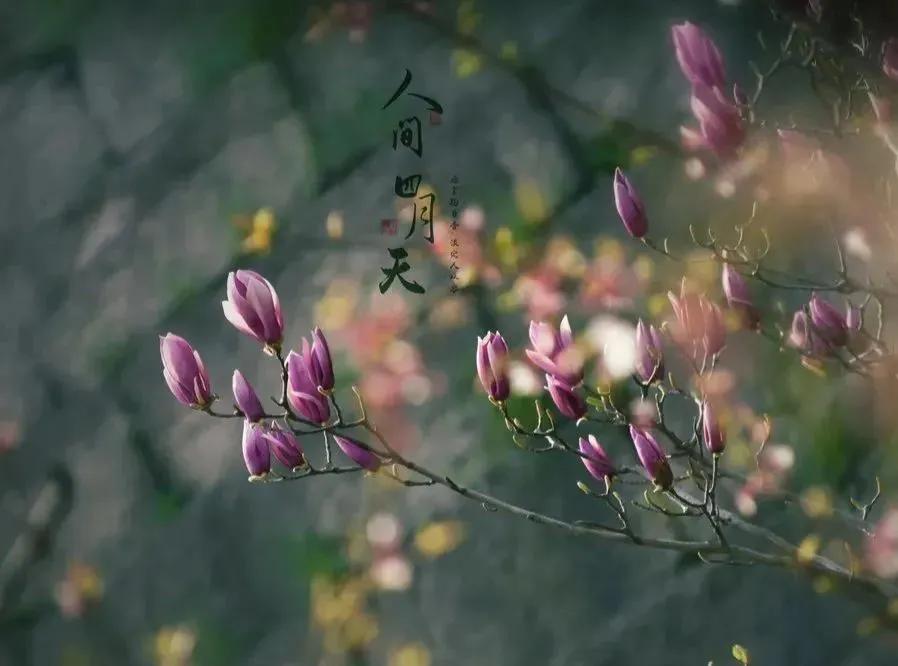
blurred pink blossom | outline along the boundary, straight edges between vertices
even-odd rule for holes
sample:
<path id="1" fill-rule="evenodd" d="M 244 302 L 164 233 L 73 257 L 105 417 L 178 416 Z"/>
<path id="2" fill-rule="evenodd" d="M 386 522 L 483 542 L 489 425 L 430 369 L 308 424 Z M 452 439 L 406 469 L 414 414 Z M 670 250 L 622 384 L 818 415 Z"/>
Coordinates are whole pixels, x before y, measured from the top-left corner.
<path id="1" fill-rule="evenodd" d="M 866 566 L 878 576 L 885 578 L 893 578 L 898 575 L 898 508 L 892 507 L 885 512 L 876 525 L 873 531 L 868 537 L 866 542 L 865 557 Z"/>

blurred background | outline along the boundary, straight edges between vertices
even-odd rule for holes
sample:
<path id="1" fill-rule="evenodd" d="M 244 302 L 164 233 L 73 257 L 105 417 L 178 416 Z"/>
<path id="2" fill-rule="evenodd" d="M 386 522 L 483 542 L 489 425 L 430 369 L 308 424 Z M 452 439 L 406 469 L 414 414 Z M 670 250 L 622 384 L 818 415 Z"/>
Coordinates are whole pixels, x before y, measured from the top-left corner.
<path id="1" fill-rule="evenodd" d="M 834 265 L 831 244 L 813 232 L 820 210 L 838 210 L 854 242 L 852 260 L 870 263 L 878 242 L 864 226 L 869 211 L 853 193 L 778 175 L 744 193 L 738 175 L 715 180 L 679 152 L 678 128 L 688 117 L 688 87 L 675 63 L 668 27 L 689 18 L 717 39 L 733 79 L 752 84 L 748 59 L 766 57 L 755 38 L 759 30 L 773 44 L 785 33 L 761 2 L 615 0 L 555 3 L 461 0 L 386 5 L 369 2 L 120 2 L 59 0 L 8 4 L 0 10 L 0 169 L 3 304 L 0 394 L 0 664 L 371 665 L 408 666 L 734 663 L 730 647 L 741 643 L 758 664 L 894 664 L 895 644 L 872 634 L 861 609 L 790 572 L 707 566 L 670 554 L 573 538 L 496 514 L 440 489 L 399 487 L 382 478 L 322 477 L 289 484 L 248 484 L 240 452 L 240 425 L 182 409 L 162 382 L 157 336 L 174 330 L 197 346 L 226 405 L 236 367 L 266 396 L 278 392 L 278 368 L 221 316 L 227 271 L 253 267 L 273 282 L 284 306 L 290 347 L 319 324 L 331 340 L 345 409 L 355 409 L 348 386 L 359 385 L 377 422 L 407 455 L 468 484 L 552 514 L 588 518 L 595 505 L 575 487 L 586 475 L 575 459 L 528 455 L 516 449 L 474 380 L 475 336 L 499 327 L 520 358 L 529 319 L 570 317 L 576 333 L 597 350 L 622 347 L 590 364 L 591 381 L 613 383 L 631 372 L 625 346 L 638 315 L 660 321 L 685 269 L 628 240 L 614 211 L 610 184 L 615 166 L 626 166 L 648 202 L 653 229 L 686 243 L 686 225 L 730 225 L 748 218 L 758 187 L 788 189 L 779 224 L 782 264 L 825 276 Z M 733 396 L 733 465 L 752 459 L 761 414 L 771 414 L 782 482 L 810 499 L 796 517 L 746 491 L 736 496 L 739 508 L 800 539 L 830 503 L 870 493 L 876 470 L 888 497 L 896 486 L 894 416 L 881 392 L 832 368 L 825 377 L 756 335 L 735 333 L 725 355 L 719 386 Z M 394 179 L 415 169 L 438 203 L 433 248 L 418 230 L 405 242 L 408 212 L 392 191 Z M 788 78 L 764 95 L 765 110 L 782 118 L 816 107 L 809 87 Z M 376 287 L 400 243 L 425 294 Z M 515 366 L 512 411 L 529 421 L 541 379 L 522 364 Z M 422 113 L 423 156 L 390 145 L 395 122 L 411 113 Z M 450 191 L 458 178 L 458 292 L 450 292 Z M 409 90 L 436 99 L 444 112 L 435 118 L 408 96 L 381 110 L 410 70 Z M 759 301 L 788 321 L 802 294 L 757 292 Z M 890 156 L 859 146 L 853 155 L 871 173 L 890 173 Z M 719 296 L 716 267 L 698 264 L 687 271 Z M 658 535 L 676 535 L 670 521 L 644 519 Z M 627 445 L 615 432 L 602 442 L 625 458 Z M 757 147 L 761 169 L 773 159 Z M 399 220 L 395 237 L 381 222 Z"/>

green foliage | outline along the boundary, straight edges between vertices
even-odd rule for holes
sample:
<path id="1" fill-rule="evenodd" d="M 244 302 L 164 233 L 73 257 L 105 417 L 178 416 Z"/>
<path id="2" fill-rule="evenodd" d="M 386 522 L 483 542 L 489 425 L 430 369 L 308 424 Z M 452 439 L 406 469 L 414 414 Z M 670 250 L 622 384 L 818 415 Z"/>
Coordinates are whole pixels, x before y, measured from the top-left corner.
<path id="1" fill-rule="evenodd" d="M 334 580 L 346 575 L 349 569 L 349 563 L 346 558 L 343 546 L 343 541 L 338 537 L 308 532 L 297 537 L 289 537 L 286 544 L 287 560 L 291 571 L 302 583 L 314 576 L 324 576 Z"/>
<path id="2" fill-rule="evenodd" d="M 591 170 L 597 175 L 602 174 L 611 175 L 618 166 L 624 169 L 630 167 L 631 157 L 631 151 L 634 146 L 634 136 L 624 127 L 619 127 L 616 123 L 590 138 L 587 142 Z"/>
<path id="3" fill-rule="evenodd" d="M 193 31 L 197 38 L 193 40 L 184 48 L 183 61 L 198 91 L 209 90 L 220 84 L 235 70 L 251 62 L 271 58 L 282 48 L 287 39 L 299 31 L 302 26 L 304 4 L 287 0 L 257 0 L 251 3 L 240 3 L 235 6 L 203 14 L 204 27 L 203 31 Z"/>
<path id="4" fill-rule="evenodd" d="M 196 632 L 198 639 L 191 663 L 195 666 L 229 666 L 244 663 L 248 647 L 245 641 L 238 640 L 238 634 L 210 619 L 201 621 Z"/>
<path id="5" fill-rule="evenodd" d="M 168 522 L 176 518 L 183 510 L 185 503 L 185 499 L 180 493 L 174 492 L 158 492 L 154 495 L 156 516 L 160 522 Z"/>
<path id="6" fill-rule="evenodd" d="M 100 0 L 41 0 L 17 3 L 16 9 L 18 13 L 13 15 L 20 24 L 28 27 L 28 32 L 20 31 L 9 31 L 4 34 L 14 34 L 17 39 L 27 35 L 28 44 L 21 45 L 31 50 L 44 50 L 74 43 L 77 39 L 77 34 L 87 23 L 101 5 Z"/>

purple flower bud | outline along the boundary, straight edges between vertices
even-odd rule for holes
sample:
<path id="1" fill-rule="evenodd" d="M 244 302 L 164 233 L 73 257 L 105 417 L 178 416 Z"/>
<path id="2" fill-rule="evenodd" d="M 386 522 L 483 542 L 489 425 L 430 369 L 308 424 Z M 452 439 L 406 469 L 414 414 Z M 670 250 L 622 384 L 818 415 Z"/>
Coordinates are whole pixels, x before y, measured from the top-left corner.
<path id="1" fill-rule="evenodd" d="M 629 430 L 637 455 L 648 476 L 655 485 L 663 489 L 669 488 L 673 483 L 673 474 L 664 451 L 650 431 L 630 425 Z"/>
<path id="2" fill-rule="evenodd" d="M 691 101 L 691 107 L 693 114 L 699 123 L 699 129 L 706 146 L 719 156 L 726 157 L 732 154 L 743 143 L 745 136 L 742 118 L 737 107 L 731 102 L 725 98 L 720 88 L 712 88 L 699 83 L 694 86 Z"/>
<path id="3" fill-rule="evenodd" d="M 615 469 L 610 459 L 594 435 L 590 434 L 587 438 L 579 437 L 579 450 L 583 455 L 581 459 L 588 472 L 597 480 L 602 481 L 609 477 L 613 477 L 616 473 Z"/>
<path id="4" fill-rule="evenodd" d="M 271 451 L 281 464 L 292 470 L 304 466 L 305 462 L 302 448 L 294 434 L 290 431 L 282 429 L 277 423 L 273 423 L 269 429 L 264 430 L 264 438 L 268 443 Z"/>
<path id="5" fill-rule="evenodd" d="M 741 314 L 745 325 L 751 328 L 756 328 L 760 319 L 760 314 L 752 302 L 748 285 L 744 277 L 730 264 L 724 262 L 722 272 L 722 281 L 723 289 L 728 305 Z"/>
<path id="6" fill-rule="evenodd" d="M 311 377 L 308 365 L 305 361 L 303 356 L 292 351 L 288 355 L 286 361 L 288 378 L 287 393 L 287 400 L 289 405 L 294 412 L 309 421 L 319 424 L 325 424 L 330 417 L 330 405 L 326 396 L 319 392 L 317 382 Z"/>
<path id="7" fill-rule="evenodd" d="M 722 429 L 716 416 L 715 411 L 710 402 L 706 401 L 702 403 L 701 412 L 703 440 L 706 447 L 711 454 L 719 454 L 724 451 L 726 443 L 725 433 Z"/>
<path id="8" fill-rule="evenodd" d="M 252 476 L 261 476 L 268 473 L 271 468 L 269 444 L 264 435 L 264 427 L 260 424 L 254 424 L 244 420 L 243 429 L 242 447 L 244 460 L 248 471 Z"/>
<path id="9" fill-rule="evenodd" d="M 846 344 L 849 336 L 844 317 L 833 305 L 824 300 L 814 293 L 809 301 L 809 310 L 812 324 L 816 332 L 827 342 L 836 347 Z"/>
<path id="10" fill-rule="evenodd" d="M 555 405 L 562 414 L 567 417 L 574 420 L 578 420 L 586 414 L 587 410 L 587 406 L 584 400 L 578 394 L 573 387 L 562 380 L 551 375 L 546 374 L 547 388 Z"/>
<path id="11" fill-rule="evenodd" d="M 674 25 L 671 29 L 677 60 L 684 75 L 692 84 L 700 84 L 710 87 L 723 88 L 726 84 L 726 75 L 722 56 L 716 45 L 710 37 L 695 25 L 689 22 L 678 25 Z"/>
<path id="12" fill-rule="evenodd" d="M 646 385 L 664 376 L 664 371 L 661 336 L 655 327 L 651 325 L 647 325 L 640 319 L 637 324 L 635 340 L 636 350 L 635 368 L 637 376 Z"/>
<path id="13" fill-rule="evenodd" d="M 488 332 L 482 339 L 478 336 L 476 359 L 477 374 L 484 389 L 493 401 L 502 402 L 508 398 L 510 391 L 510 384 L 507 372 L 507 365 L 508 347 L 502 336 L 497 332 Z"/>
<path id="14" fill-rule="evenodd" d="M 371 471 L 375 471 L 381 466 L 381 460 L 376 454 L 366 448 L 359 442 L 349 437 L 334 435 L 334 439 L 341 450 L 348 458 L 361 467 Z"/>
<path id="15" fill-rule="evenodd" d="M 890 38 L 884 46 L 882 64 L 883 72 L 892 80 L 898 81 L 898 38 Z"/>
<path id="16" fill-rule="evenodd" d="M 248 421 L 257 422 L 264 417 L 264 410 L 256 393 L 252 387 L 239 370 L 235 370 L 233 376 L 232 383 L 232 387 L 235 404 Z"/>
<path id="17" fill-rule="evenodd" d="M 629 234 L 636 239 L 644 237 L 648 229 L 648 223 L 644 205 L 638 193 L 620 168 L 616 168 L 614 175 L 613 188 L 616 209 L 620 218 Z"/>
<path id="18" fill-rule="evenodd" d="M 809 315 L 803 310 L 798 310 L 793 317 L 790 333 L 788 337 L 788 341 L 790 345 L 802 351 L 805 355 L 812 356 L 822 356 L 827 354 L 830 350 L 829 344 L 823 340 L 813 327 Z"/>
<path id="19" fill-rule="evenodd" d="M 583 380 L 583 358 L 573 343 L 573 336 L 568 318 L 565 314 L 556 333 L 549 324 L 542 322 L 531 322 L 529 332 L 531 343 L 535 349 L 524 350 L 527 356 L 533 364 L 545 372 L 554 376 L 573 387 Z"/>
<path id="20" fill-rule="evenodd" d="M 283 317 L 278 297 L 272 285 L 258 273 L 247 269 L 229 273 L 227 281 L 227 300 L 222 302 L 223 309 L 226 319 L 239 330 L 271 348 L 278 349 L 283 339 Z"/>
<path id="21" fill-rule="evenodd" d="M 328 344 L 320 329 L 316 327 L 312 332 L 313 341 L 311 346 L 304 337 L 302 343 L 302 358 L 307 367 L 308 373 L 315 385 L 325 391 L 331 391 L 334 387 L 334 378 L 333 367 Z"/>
<path id="22" fill-rule="evenodd" d="M 168 333 L 164 336 L 160 336 L 160 351 L 163 367 L 163 376 L 170 390 L 179 402 L 189 407 L 200 408 L 208 406 L 214 399 L 208 374 L 200 356 L 185 339 L 172 333 Z"/>
<path id="23" fill-rule="evenodd" d="M 752 303 L 748 286 L 744 277 L 730 264 L 724 262 L 722 270 L 722 285 L 728 303 L 731 307 L 737 304 L 746 305 L 751 305 Z"/>

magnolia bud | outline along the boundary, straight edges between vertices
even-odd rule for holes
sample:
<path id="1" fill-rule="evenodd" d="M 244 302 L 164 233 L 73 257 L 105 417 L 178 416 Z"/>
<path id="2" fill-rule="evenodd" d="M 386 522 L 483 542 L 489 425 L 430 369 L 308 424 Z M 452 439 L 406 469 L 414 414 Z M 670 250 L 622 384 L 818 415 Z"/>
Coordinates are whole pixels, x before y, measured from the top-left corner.
<path id="1" fill-rule="evenodd" d="M 716 417 L 715 411 L 712 407 L 710 402 L 706 401 L 702 404 L 701 413 L 703 440 L 706 447 L 711 454 L 719 454 L 724 451 L 726 443 L 725 433 L 721 428 L 719 422 Z"/>
<path id="2" fill-rule="evenodd" d="M 643 384 L 648 384 L 664 376 L 664 367 L 662 353 L 661 335 L 653 325 L 647 325 L 640 319 L 637 325 L 635 342 L 636 348 L 635 370 L 637 376 Z"/>
<path id="3" fill-rule="evenodd" d="M 628 233 L 635 238 L 643 238 L 648 231 L 648 223 L 643 203 L 638 193 L 621 170 L 617 168 L 614 175 L 613 187 L 615 203 L 618 214 Z"/>
<path id="4" fill-rule="evenodd" d="M 330 417 L 330 409 L 328 398 L 319 391 L 317 381 L 310 373 L 310 366 L 301 355 L 291 351 L 288 355 L 286 361 L 288 379 L 287 392 L 287 401 L 292 410 L 308 421 L 318 424 L 325 424 Z"/>
<path id="5" fill-rule="evenodd" d="M 283 317 L 278 297 L 272 285 L 258 273 L 247 269 L 229 273 L 227 281 L 227 300 L 222 302 L 223 311 L 229 322 L 242 332 L 271 348 L 278 348 L 283 338 Z"/>
<path id="6" fill-rule="evenodd" d="M 242 446 L 244 460 L 248 471 L 251 476 L 261 476 L 267 474 L 271 468 L 269 444 L 264 435 L 264 427 L 259 424 L 254 424 L 244 420 Z"/>
<path id="7" fill-rule="evenodd" d="M 163 376 L 170 390 L 179 402 L 189 407 L 198 408 L 207 407 L 214 399 L 208 374 L 200 356 L 185 339 L 173 333 L 160 336 L 160 351 L 163 367 Z"/>
<path id="8" fill-rule="evenodd" d="M 507 399 L 510 393 L 510 384 L 508 374 L 508 347 L 503 337 L 497 332 L 488 332 L 482 339 L 478 337 L 476 357 L 476 365 L 478 377 L 485 391 L 494 401 L 501 402 Z"/>
<path id="9" fill-rule="evenodd" d="M 583 399 L 578 395 L 574 387 L 557 378 L 546 374 L 547 388 L 555 405 L 562 414 L 567 417 L 574 420 L 578 420 L 584 416 L 587 412 L 587 406 Z"/>
<path id="10" fill-rule="evenodd" d="M 381 466 L 381 460 L 376 454 L 366 448 L 359 442 L 349 437 L 334 435 L 334 439 L 341 450 L 347 457 L 361 467 L 370 471 L 375 471 Z"/>
<path id="11" fill-rule="evenodd" d="M 257 422 L 264 417 L 264 410 L 260 401 L 255 391 L 239 370 L 235 370 L 233 376 L 232 383 L 232 387 L 235 404 L 248 421 Z"/>
<path id="12" fill-rule="evenodd" d="M 579 450 L 582 454 L 581 459 L 588 472 L 597 480 L 602 481 L 615 475 L 615 469 L 610 459 L 594 435 L 590 434 L 587 438 L 579 437 Z"/>
<path id="13" fill-rule="evenodd" d="M 664 451 L 651 433 L 652 432 L 630 425 L 629 430 L 638 457 L 647 474 L 656 486 L 663 489 L 669 489 L 673 483 L 673 474 Z"/>
<path id="14" fill-rule="evenodd" d="M 726 84 L 726 75 L 722 55 L 713 40 L 697 26 L 688 22 L 671 27 L 676 57 L 681 70 L 686 78 L 693 84 L 702 84 L 709 87 L 723 88 Z"/>

